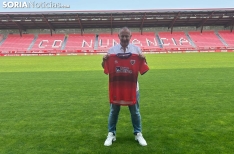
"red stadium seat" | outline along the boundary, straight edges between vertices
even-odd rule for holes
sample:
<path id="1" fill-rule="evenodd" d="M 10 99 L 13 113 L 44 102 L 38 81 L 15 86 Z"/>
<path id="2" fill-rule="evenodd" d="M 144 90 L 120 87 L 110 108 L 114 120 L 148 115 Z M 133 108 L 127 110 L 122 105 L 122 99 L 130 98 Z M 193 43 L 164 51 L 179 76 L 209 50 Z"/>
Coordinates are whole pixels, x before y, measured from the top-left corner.
<path id="1" fill-rule="evenodd" d="M 101 51 L 106 51 L 110 48 L 117 44 L 119 44 L 119 42 L 118 33 L 115 33 L 111 35 L 112 34 L 108 34 L 102 33 L 103 34 L 99 34 L 98 41 L 98 50 Z"/>
<path id="2" fill-rule="evenodd" d="M 218 31 L 219 34 L 222 38 L 227 44 L 229 48 L 234 48 L 234 33 L 226 30 L 222 30 L 224 31 Z"/>
<path id="3" fill-rule="evenodd" d="M 69 34 L 67 40 L 66 47 L 65 45 L 65 50 L 70 51 L 80 52 L 84 51 L 86 52 L 93 51 L 94 49 L 95 38 L 95 34 L 82 34 L 84 35 L 76 34 Z"/>
<path id="4" fill-rule="evenodd" d="M 0 47 L 0 50 L 3 51 L 12 51 L 16 52 L 19 51 L 23 52 L 22 51 L 26 52 L 27 51 L 35 36 L 33 35 L 35 34 L 22 34 L 22 38 L 19 34 L 9 34 L 6 39 Z"/>
<path id="5" fill-rule="evenodd" d="M 35 42 L 32 48 L 30 49 L 33 51 L 39 51 L 46 50 L 44 51 L 55 50 L 61 50 L 62 45 L 64 41 L 65 35 L 66 34 L 53 34 L 52 36 L 49 34 L 38 34 L 38 37 Z"/>
<path id="6" fill-rule="evenodd" d="M 175 50 L 187 50 L 195 48 L 192 46 L 184 32 L 173 32 L 172 34 L 169 32 L 159 32 L 158 34 L 160 38 L 161 43 L 164 49 Z"/>
<path id="7" fill-rule="evenodd" d="M 133 31 L 132 35 L 131 42 L 136 45 L 140 47 L 143 51 L 155 51 L 160 49 L 160 48 L 157 41 L 156 42 L 156 37 L 154 32 L 144 32 L 143 34 L 139 33 L 134 33 Z"/>
<path id="8" fill-rule="evenodd" d="M 205 31 L 201 33 L 197 31 L 190 31 L 192 32 L 188 32 L 195 45 L 196 45 L 198 49 L 211 49 L 222 48 L 226 48 L 226 47 L 219 39 L 215 34 L 214 31 Z"/>

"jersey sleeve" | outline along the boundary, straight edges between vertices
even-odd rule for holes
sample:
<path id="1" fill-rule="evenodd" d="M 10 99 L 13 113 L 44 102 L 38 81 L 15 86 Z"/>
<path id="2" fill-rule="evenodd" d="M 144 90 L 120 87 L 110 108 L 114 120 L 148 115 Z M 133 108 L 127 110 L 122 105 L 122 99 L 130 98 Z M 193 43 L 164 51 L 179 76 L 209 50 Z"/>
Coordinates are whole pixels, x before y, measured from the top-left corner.
<path id="1" fill-rule="evenodd" d="M 140 59 L 140 63 L 139 67 L 140 65 L 139 71 L 141 75 L 145 74 L 149 69 L 148 65 L 147 64 L 145 59 Z"/>

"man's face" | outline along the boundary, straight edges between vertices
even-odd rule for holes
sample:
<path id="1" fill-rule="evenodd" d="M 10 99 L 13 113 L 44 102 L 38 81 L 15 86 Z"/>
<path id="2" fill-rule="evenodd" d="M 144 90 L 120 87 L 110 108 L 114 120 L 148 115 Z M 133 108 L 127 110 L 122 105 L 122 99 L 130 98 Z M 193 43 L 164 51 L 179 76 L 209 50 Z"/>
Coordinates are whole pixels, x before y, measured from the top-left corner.
<path id="1" fill-rule="evenodd" d="M 131 34 L 129 30 L 125 29 L 124 29 L 120 31 L 119 36 L 118 34 L 120 41 L 120 45 L 121 43 L 122 47 L 127 47 L 129 43 L 131 38 Z"/>

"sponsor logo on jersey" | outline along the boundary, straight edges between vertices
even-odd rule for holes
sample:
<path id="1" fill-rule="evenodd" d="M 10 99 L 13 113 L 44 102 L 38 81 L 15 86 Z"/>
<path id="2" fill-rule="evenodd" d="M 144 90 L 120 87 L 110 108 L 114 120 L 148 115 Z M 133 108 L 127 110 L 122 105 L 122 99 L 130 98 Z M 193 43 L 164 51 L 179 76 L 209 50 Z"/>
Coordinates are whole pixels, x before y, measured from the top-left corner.
<path id="1" fill-rule="evenodd" d="M 117 66 L 116 69 L 116 73 L 132 73 L 132 69 L 131 71 L 128 67 L 123 67 Z"/>

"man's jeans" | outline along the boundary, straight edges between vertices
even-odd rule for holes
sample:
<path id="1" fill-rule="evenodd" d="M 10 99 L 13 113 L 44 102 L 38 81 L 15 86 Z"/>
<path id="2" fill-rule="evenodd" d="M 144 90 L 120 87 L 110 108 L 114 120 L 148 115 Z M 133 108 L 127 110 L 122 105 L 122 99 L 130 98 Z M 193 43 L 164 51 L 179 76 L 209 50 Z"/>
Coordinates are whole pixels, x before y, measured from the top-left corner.
<path id="1" fill-rule="evenodd" d="M 134 105 L 128 106 L 129 108 L 130 114 L 131 112 L 131 117 L 132 123 L 134 130 L 134 134 L 136 134 L 140 132 L 142 132 L 141 123 L 141 117 L 139 109 L 139 91 L 137 91 L 137 103 Z M 110 111 L 108 121 L 108 132 L 114 132 L 112 133 L 116 134 L 116 126 L 118 119 L 118 117 L 121 105 L 120 107 L 120 105 L 110 104 Z"/>

